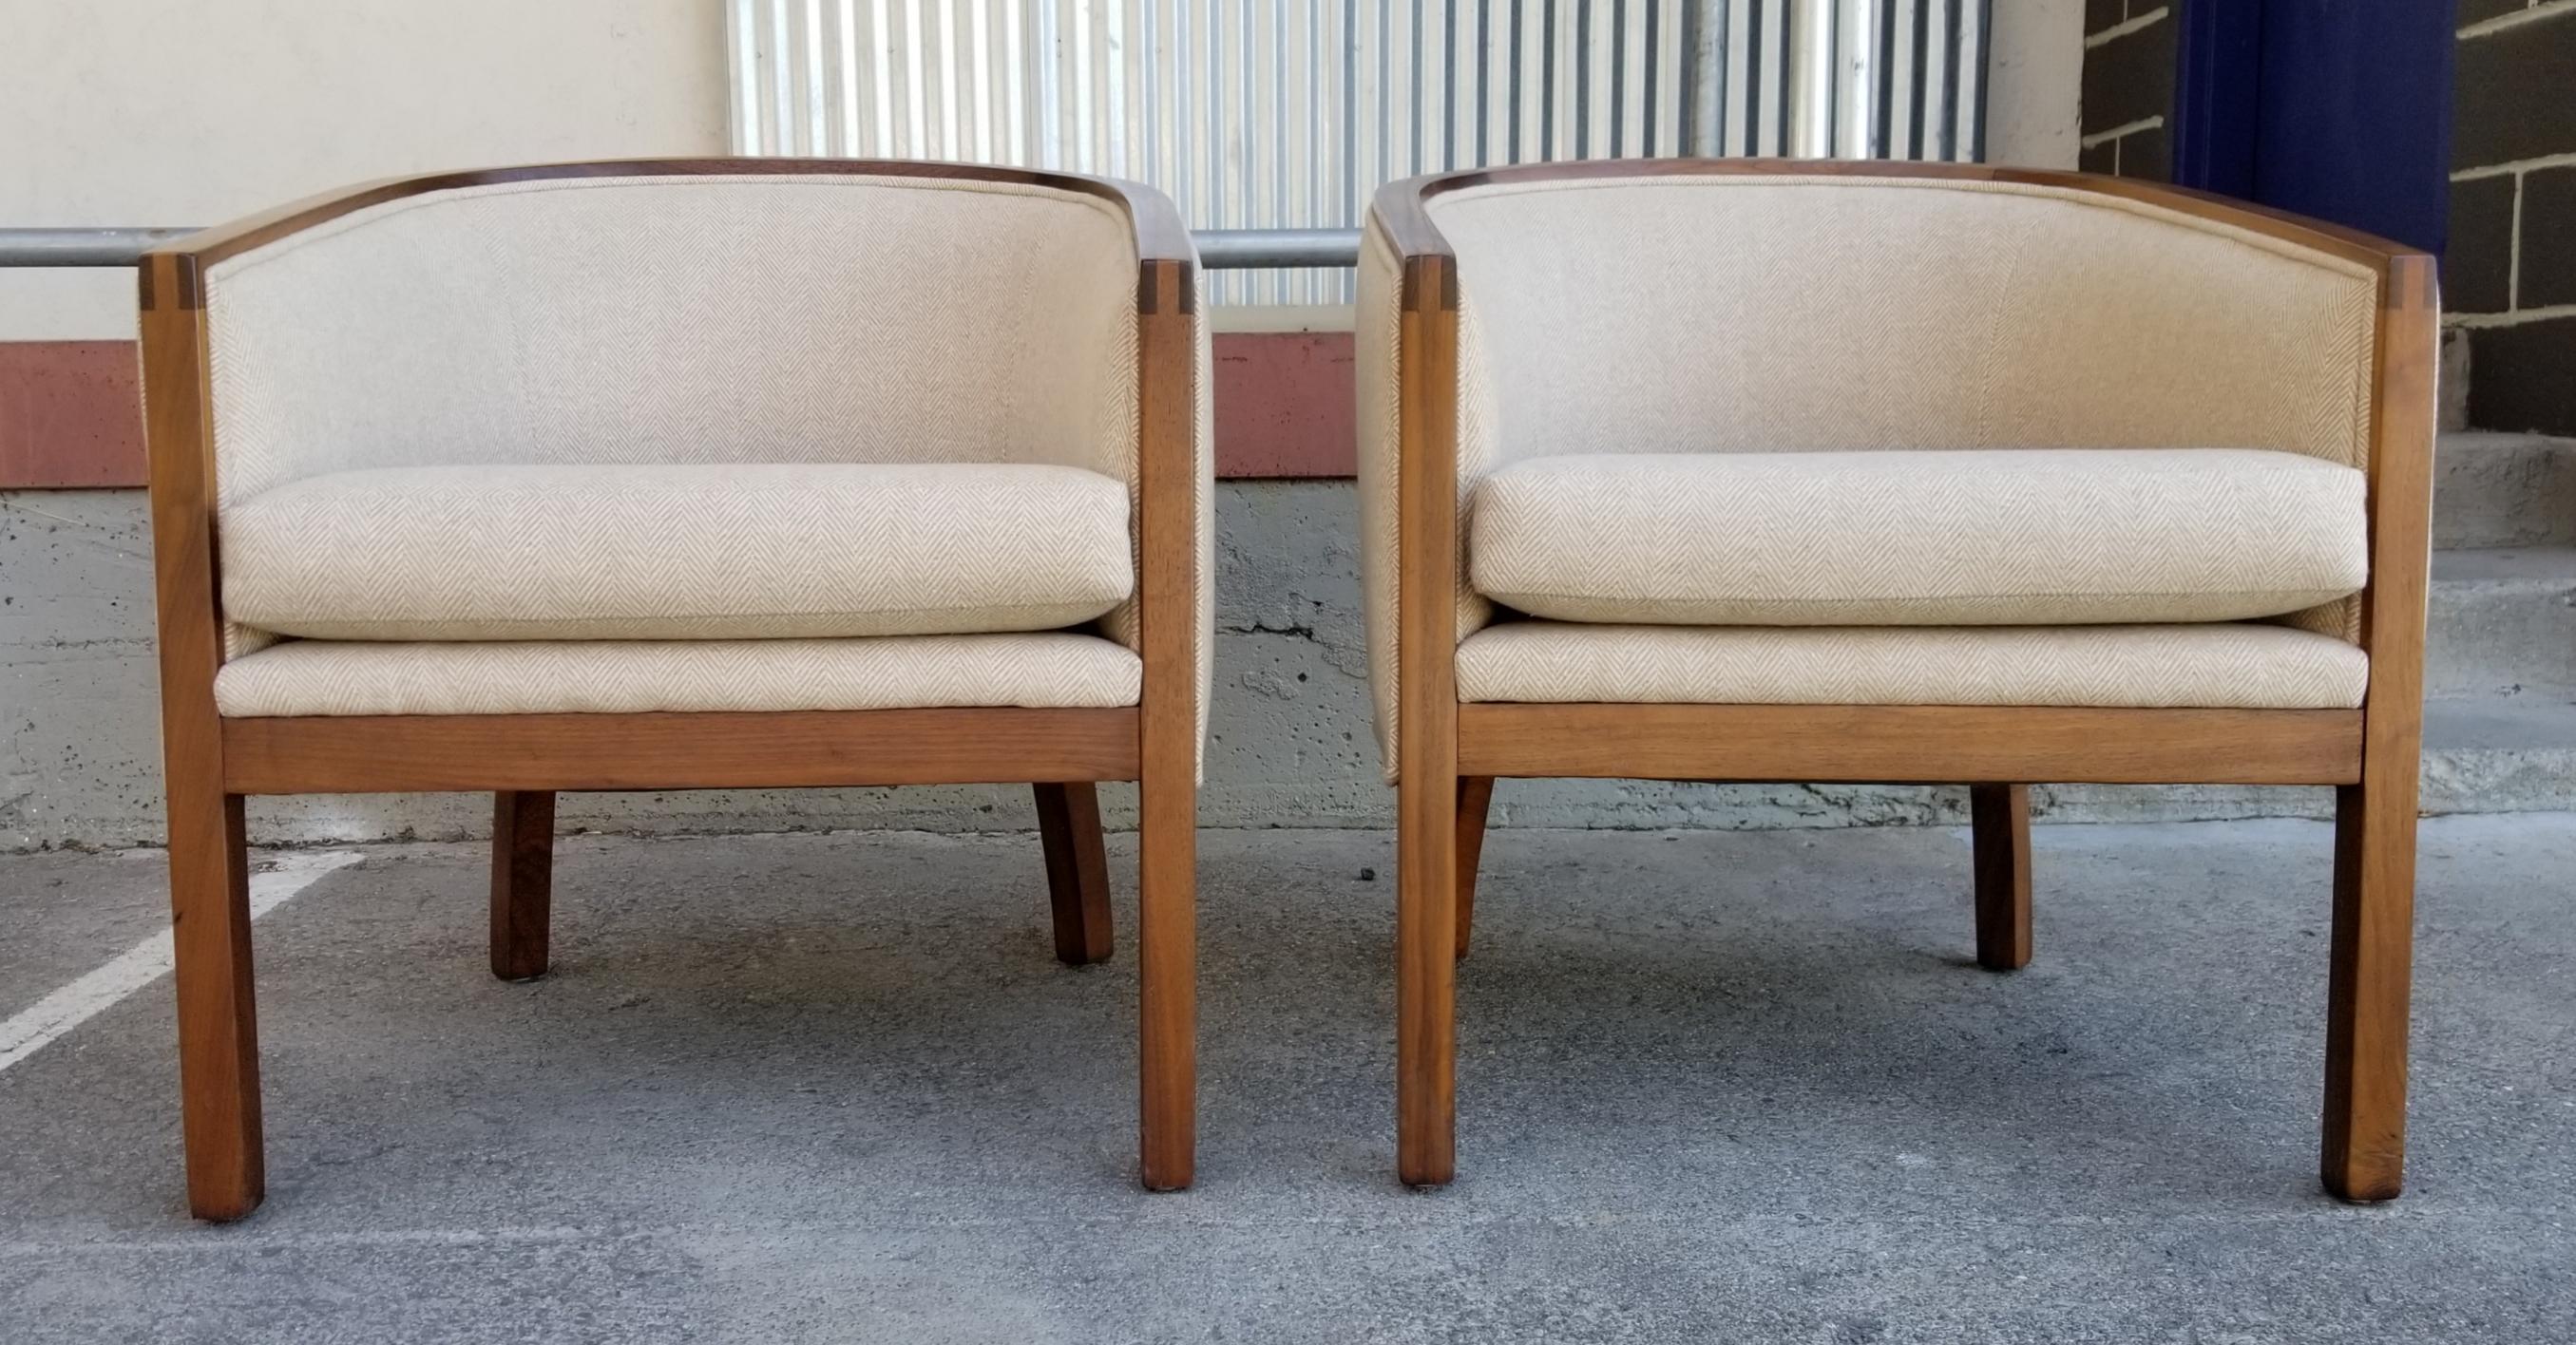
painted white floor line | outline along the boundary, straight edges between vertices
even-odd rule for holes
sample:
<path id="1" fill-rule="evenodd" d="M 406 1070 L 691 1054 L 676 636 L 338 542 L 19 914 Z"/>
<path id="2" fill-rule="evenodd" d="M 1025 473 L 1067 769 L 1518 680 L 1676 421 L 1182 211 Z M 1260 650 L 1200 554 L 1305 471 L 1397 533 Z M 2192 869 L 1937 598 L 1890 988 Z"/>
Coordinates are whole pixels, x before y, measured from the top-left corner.
<path id="1" fill-rule="evenodd" d="M 166 927 L 120 955 L 0 1023 L 0 1071 L 12 1067 L 97 1014 L 170 972 L 173 965 L 173 937 Z M 250 914 L 254 921 L 330 872 L 358 862 L 364 855 L 352 851 L 294 852 L 278 857 L 270 869 L 252 874 L 249 885 Z"/>

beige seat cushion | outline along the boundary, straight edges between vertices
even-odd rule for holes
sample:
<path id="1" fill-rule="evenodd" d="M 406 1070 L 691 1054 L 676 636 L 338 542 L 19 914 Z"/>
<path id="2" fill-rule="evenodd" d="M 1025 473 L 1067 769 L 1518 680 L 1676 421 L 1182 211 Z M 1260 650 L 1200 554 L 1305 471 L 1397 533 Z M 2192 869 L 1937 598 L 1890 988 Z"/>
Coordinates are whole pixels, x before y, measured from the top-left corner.
<path id="1" fill-rule="evenodd" d="M 1065 465 L 894 464 L 452 466 L 345 471 L 290 481 L 225 510 L 220 530 L 223 606 L 230 621 L 280 634 L 321 639 L 414 641 L 759 639 L 1030 631 L 1073 626 L 1107 614 L 1133 590 L 1126 485 L 1107 475 Z"/>
<path id="2" fill-rule="evenodd" d="M 2361 705 L 2368 680 L 2368 654 L 2332 636 L 2266 624 L 2007 627 L 1694 628 L 1507 621 L 1471 634 L 1457 651 L 1456 676 L 1461 699 L 1470 702 L 1561 702 L 2349 709 Z"/>
<path id="3" fill-rule="evenodd" d="M 1137 654 L 1103 637 L 1061 632 L 834 639 L 428 643 L 288 641 L 228 662 L 216 674 L 218 711 L 227 717 L 855 710 L 992 706 L 1093 708 L 1138 705 L 1142 666 Z"/>
<path id="4" fill-rule="evenodd" d="M 1585 455 L 1525 459 L 1480 480 L 1472 495 L 1468 550 L 1474 590 L 1526 614 L 1567 621 L 1699 625 L 2018 625 L 2222 621 L 2287 614 L 2357 592 L 2367 582 L 2366 478 L 2356 469 L 2309 456 L 2268 451 L 2086 449 Z"/>

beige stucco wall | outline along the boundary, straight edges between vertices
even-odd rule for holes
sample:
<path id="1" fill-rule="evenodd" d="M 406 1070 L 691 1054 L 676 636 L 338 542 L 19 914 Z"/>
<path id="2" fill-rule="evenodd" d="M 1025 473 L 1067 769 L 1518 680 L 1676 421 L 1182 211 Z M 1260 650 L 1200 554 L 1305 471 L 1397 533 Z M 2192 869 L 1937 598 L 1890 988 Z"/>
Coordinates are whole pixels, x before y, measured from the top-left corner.
<path id="1" fill-rule="evenodd" d="M 630 155 L 723 153 L 728 145 L 724 17 L 718 0 L 33 0 L 12 5 L 0 46 L 0 127 L 10 127 L 0 157 L 0 223 L 31 226 L 207 224 L 356 181 L 395 174 L 502 163 Z M 0 271 L 0 340 L 114 338 L 133 334 L 131 273 Z"/>
<path id="2" fill-rule="evenodd" d="M 490 164 L 638 154 L 722 154 L 729 142 L 722 0 L 77 0 L 14 5 L 0 53 L 0 125 L 14 128 L 0 157 L 0 223 L 15 225 L 205 224 L 375 176 Z M 2076 163 L 2082 54 L 2082 0 L 1995 0 L 1988 152 L 1996 162 L 2068 168 Z M 0 271 L 0 341 L 130 337 L 132 278 L 122 271 Z"/>
<path id="3" fill-rule="evenodd" d="M 2083 48 L 2083 0 L 1994 0 L 1988 112 L 1988 159 L 1993 162 L 2029 167 L 2072 169 L 2078 166 Z"/>

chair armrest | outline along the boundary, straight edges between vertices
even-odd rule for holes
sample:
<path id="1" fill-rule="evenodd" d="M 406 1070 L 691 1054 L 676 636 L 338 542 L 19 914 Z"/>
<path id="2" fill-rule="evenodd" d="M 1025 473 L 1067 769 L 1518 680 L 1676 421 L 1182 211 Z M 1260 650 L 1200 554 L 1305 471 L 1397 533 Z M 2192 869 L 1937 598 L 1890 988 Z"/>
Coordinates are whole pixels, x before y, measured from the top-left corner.
<path id="1" fill-rule="evenodd" d="M 1209 421 L 1203 414 L 1206 339 L 1198 307 L 1196 248 L 1168 196 L 1131 182 L 1101 178 L 1096 185 L 1122 202 L 1134 230 L 1137 255 L 1137 555 L 1136 645 L 1144 664 L 1140 728 L 1147 780 L 1191 779 L 1197 772 L 1205 734 L 1213 621 Z M 1184 828 L 1195 814 L 1188 799 L 1151 785 L 1139 807 L 1164 816 L 1165 825 Z"/>
<path id="2" fill-rule="evenodd" d="M 1392 642 L 1392 657 L 1377 652 L 1371 659 L 1380 744 L 1390 783 L 1401 778 L 1449 778 L 1456 766 L 1455 656 L 1459 630 L 1462 560 L 1458 499 L 1458 290 L 1456 256 L 1424 208 L 1445 178 L 1425 177 L 1390 183 L 1375 196 L 1372 219 L 1396 257 L 1394 442 L 1376 447 L 1393 462 L 1363 463 L 1364 508 L 1364 522 L 1391 505 L 1392 524 L 1375 524 L 1364 542 L 1373 650 Z M 1395 546 L 1390 557 L 1380 539 L 1391 529 Z M 1381 473 L 1392 466 L 1392 492 L 1386 490 Z M 1363 324 L 1381 321 L 1373 312 L 1361 314 Z"/>
<path id="3" fill-rule="evenodd" d="M 1105 178 L 1077 178 L 1057 173 L 1053 185 L 1094 192 L 1119 202 L 1132 224 L 1139 263 L 1138 312 L 1143 315 L 1167 312 L 1185 316 L 1196 313 L 1196 273 L 1199 259 L 1191 235 L 1168 196 L 1133 181 Z"/>

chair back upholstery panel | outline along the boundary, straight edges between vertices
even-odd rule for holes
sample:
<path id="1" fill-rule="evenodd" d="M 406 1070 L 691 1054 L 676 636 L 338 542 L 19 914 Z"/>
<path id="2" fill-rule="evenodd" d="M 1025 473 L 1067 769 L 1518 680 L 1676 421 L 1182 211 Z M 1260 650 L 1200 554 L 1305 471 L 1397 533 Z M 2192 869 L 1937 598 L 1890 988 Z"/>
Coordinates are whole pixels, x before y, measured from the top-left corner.
<path id="1" fill-rule="evenodd" d="M 1465 189 L 1433 197 L 1429 213 L 1458 254 L 1461 289 L 1478 306 L 1478 340 L 1461 345 L 1491 367 L 1472 373 L 1498 402 L 1497 460 L 1564 453 L 2199 446 L 2287 450 L 2365 467 L 2377 278 L 2369 270 L 2175 212 L 2080 190 L 1949 179 L 1706 176 L 1540 182 Z M 1462 476 L 1491 466 L 1470 458 Z"/>
<path id="2" fill-rule="evenodd" d="M 216 263 L 206 275 L 218 517 L 260 492 L 310 475 L 367 468 L 508 464 L 900 463 L 993 462 L 1083 466 L 1136 486 L 1136 253 L 1132 226 L 1118 206 L 1090 193 L 1002 182 L 856 174 L 549 178 L 425 193 L 361 210 Z M 227 658 L 263 648 L 273 636 L 227 621 Z"/>
<path id="3" fill-rule="evenodd" d="M 1513 461 L 1555 454 L 2010 448 L 2235 448 L 2292 451 L 2367 471 L 2379 280 L 2371 268 L 2188 213 L 2080 189 L 1956 179 L 1743 174 L 1677 174 L 1492 184 L 1437 193 L 1425 210 L 1458 259 L 1458 537 L 1470 536 L 1469 500 L 1480 478 Z M 1399 269 L 1394 247 L 1373 216 L 1362 250 L 1357 314 L 1364 580 L 1380 746 L 1394 778 Z M 2346 597 L 2277 621 L 2358 643 L 2360 602 Z M 1457 598 L 1460 639 L 1490 623 L 1496 608 L 1464 582 Z"/>
<path id="4" fill-rule="evenodd" d="M 1080 466 L 1132 482 L 1135 426 L 1134 234 L 1115 204 L 1079 192 L 995 182 L 854 175 L 757 175 L 553 179 L 425 193 L 362 210 L 211 266 L 207 280 L 219 510 L 284 481 L 336 470 L 491 463 L 572 464 L 1003 462 Z"/>

